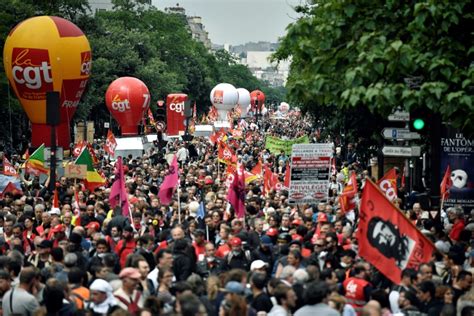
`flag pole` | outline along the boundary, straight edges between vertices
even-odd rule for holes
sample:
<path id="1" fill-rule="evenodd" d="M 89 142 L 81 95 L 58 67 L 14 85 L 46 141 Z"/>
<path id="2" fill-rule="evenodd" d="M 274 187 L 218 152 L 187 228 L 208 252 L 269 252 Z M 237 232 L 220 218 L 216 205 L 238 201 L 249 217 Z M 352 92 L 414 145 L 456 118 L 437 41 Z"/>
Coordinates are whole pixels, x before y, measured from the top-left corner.
<path id="1" fill-rule="evenodd" d="M 206 240 L 209 241 L 209 228 L 207 224 L 206 225 Z"/>
<path id="2" fill-rule="evenodd" d="M 177 198 L 178 196 L 178 219 L 180 225 L 181 223 L 181 212 L 180 195 L 180 183 L 178 178 Z"/>

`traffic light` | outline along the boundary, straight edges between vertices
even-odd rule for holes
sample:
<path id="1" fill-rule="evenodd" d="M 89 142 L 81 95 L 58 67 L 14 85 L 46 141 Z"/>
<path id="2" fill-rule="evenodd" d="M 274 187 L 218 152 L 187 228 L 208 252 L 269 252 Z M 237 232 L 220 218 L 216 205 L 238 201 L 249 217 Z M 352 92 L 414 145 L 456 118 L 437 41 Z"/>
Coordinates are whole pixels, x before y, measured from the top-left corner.
<path id="1" fill-rule="evenodd" d="M 431 116 L 431 112 L 425 108 L 417 108 L 410 111 L 410 115 L 409 128 L 411 132 L 416 132 L 422 134 L 423 134 L 427 133 L 429 126 L 429 120 Z"/>
<path id="2" fill-rule="evenodd" d="M 164 101 L 161 100 L 157 102 L 158 107 L 157 105 L 156 120 L 159 121 L 166 122 L 166 106 Z"/>

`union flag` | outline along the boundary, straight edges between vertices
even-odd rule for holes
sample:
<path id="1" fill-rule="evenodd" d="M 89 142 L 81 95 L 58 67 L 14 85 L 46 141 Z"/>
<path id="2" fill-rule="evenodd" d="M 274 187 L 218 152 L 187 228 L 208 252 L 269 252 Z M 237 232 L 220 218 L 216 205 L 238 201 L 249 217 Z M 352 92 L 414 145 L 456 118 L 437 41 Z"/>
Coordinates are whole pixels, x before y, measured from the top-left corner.
<path id="1" fill-rule="evenodd" d="M 435 247 L 396 206 L 388 200 L 383 192 L 368 178 L 363 190 L 360 208 L 360 216 L 358 228 L 356 235 L 359 245 L 359 255 L 365 260 L 374 266 L 389 279 L 396 284 L 400 284 L 401 278 L 401 273 L 403 269 L 410 268 L 417 270 L 420 264 L 429 262 Z"/>
<path id="2" fill-rule="evenodd" d="M 380 179 L 377 182 L 377 184 L 381 190 L 385 193 L 386 197 L 391 201 L 395 200 L 397 197 L 397 173 L 396 168 L 392 168 Z"/>

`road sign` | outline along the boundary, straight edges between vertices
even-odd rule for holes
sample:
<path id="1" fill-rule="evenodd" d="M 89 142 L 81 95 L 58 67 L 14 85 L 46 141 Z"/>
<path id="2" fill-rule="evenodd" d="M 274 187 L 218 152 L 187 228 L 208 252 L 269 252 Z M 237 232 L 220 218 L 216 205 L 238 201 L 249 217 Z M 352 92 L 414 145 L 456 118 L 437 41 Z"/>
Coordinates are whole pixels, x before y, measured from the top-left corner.
<path id="1" fill-rule="evenodd" d="M 385 155 L 383 156 L 398 157 L 413 157 L 420 156 L 421 152 L 421 150 L 420 146 L 405 147 L 399 146 L 384 146 L 381 152 Z"/>
<path id="2" fill-rule="evenodd" d="M 156 127 L 157 131 L 164 131 L 166 127 L 166 123 L 162 121 L 157 121 L 156 123 Z"/>
<path id="3" fill-rule="evenodd" d="M 382 130 L 382 134 L 385 139 L 401 139 L 408 140 L 419 139 L 421 138 L 420 134 L 416 133 L 417 132 L 412 132 L 411 133 L 409 129 L 391 128 L 385 128 Z"/>
<path id="4" fill-rule="evenodd" d="M 64 169 L 64 175 L 66 178 L 70 178 L 85 179 L 87 175 L 87 166 L 85 165 L 67 164 Z"/>
<path id="5" fill-rule="evenodd" d="M 394 121 L 407 122 L 410 120 L 410 116 L 409 112 L 401 111 L 396 111 L 387 117 L 389 121 Z"/>

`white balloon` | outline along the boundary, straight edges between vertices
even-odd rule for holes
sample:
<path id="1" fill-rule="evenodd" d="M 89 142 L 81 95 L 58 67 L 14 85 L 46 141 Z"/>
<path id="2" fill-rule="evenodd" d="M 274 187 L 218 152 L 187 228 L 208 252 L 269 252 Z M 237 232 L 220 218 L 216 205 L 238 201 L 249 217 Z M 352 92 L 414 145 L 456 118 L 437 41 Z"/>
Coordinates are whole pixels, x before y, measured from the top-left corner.
<path id="1" fill-rule="evenodd" d="M 227 113 L 237 104 L 239 97 L 237 90 L 233 85 L 226 83 L 220 83 L 213 88 L 210 94 L 210 98 L 212 103 L 216 108 L 219 115 L 219 121 L 227 121 Z"/>
<path id="2" fill-rule="evenodd" d="M 238 88 L 237 91 L 239 96 L 238 103 L 240 105 L 241 111 L 241 116 L 239 117 L 245 118 L 247 115 L 248 110 L 250 103 L 251 98 L 250 97 L 250 92 L 247 90 L 243 88 Z"/>

